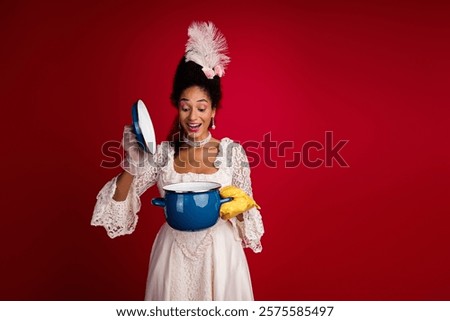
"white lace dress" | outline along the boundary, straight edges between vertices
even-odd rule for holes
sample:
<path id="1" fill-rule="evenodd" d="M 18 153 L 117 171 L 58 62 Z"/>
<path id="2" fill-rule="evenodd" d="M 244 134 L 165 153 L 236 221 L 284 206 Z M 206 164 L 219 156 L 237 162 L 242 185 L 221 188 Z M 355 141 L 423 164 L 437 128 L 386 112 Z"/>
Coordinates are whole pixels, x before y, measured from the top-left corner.
<path id="1" fill-rule="evenodd" d="M 150 300 L 253 300 L 253 295 L 249 271 L 243 247 L 249 247 L 256 253 L 262 250 L 260 239 L 264 232 L 261 216 L 256 207 L 244 213 L 244 222 L 239 222 L 236 218 L 226 221 L 221 219 L 211 228 L 195 232 L 184 232 L 175 230 L 165 222 L 158 233 L 152 247 L 145 299 Z M 210 181 L 219 183 L 223 186 L 234 185 L 252 195 L 249 164 L 244 149 L 229 138 L 223 138 L 219 145 L 219 153 L 214 164 L 219 171 L 212 174 L 178 173 L 173 169 L 174 150 L 167 141 L 159 145 L 153 161 L 142 175 L 135 177 L 126 201 L 118 202 L 113 200 L 117 176 L 104 186 L 98 195 L 91 224 L 95 226 L 103 226 L 111 238 L 132 233 L 136 226 L 141 205 L 139 197 L 150 187 L 156 183 L 162 196 L 164 196 L 163 186 L 174 183 L 197 181 Z"/>

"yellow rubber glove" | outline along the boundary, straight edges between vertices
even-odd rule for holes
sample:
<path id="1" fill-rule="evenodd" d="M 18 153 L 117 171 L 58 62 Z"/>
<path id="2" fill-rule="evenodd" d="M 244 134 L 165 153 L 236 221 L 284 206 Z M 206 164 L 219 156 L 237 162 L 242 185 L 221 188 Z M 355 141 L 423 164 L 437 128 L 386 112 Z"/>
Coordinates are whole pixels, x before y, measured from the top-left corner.
<path id="1" fill-rule="evenodd" d="M 221 188 L 219 192 L 222 198 L 232 197 L 233 199 L 232 201 L 222 204 L 220 208 L 220 214 L 223 219 L 229 219 L 247 211 L 253 207 L 260 209 L 259 205 L 246 193 L 241 189 L 235 186 L 230 185 L 225 187 Z"/>

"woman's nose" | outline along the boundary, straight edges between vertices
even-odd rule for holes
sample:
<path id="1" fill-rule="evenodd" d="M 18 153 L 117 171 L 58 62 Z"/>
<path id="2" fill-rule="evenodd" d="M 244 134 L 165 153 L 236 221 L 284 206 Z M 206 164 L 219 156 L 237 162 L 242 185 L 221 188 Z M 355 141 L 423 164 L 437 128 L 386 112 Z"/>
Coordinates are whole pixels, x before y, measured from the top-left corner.
<path id="1" fill-rule="evenodd" d="M 188 119 L 191 121 L 196 119 L 197 118 L 197 114 L 195 110 L 192 110 L 189 114 Z"/>

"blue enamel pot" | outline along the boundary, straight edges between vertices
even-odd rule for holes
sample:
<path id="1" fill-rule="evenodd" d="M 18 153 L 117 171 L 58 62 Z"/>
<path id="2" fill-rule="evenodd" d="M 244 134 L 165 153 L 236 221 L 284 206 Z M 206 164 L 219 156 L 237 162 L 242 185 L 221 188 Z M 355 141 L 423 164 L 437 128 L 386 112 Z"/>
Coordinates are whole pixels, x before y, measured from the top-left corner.
<path id="1" fill-rule="evenodd" d="M 179 183 L 168 185 L 163 188 L 165 192 L 165 197 L 152 199 L 152 205 L 163 207 L 167 223 L 174 229 L 184 231 L 196 231 L 208 228 L 216 224 L 220 216 L 220 206 L 224 203 L 231 201 L 233 198 L 221 198 L 219 192 L 221 185 L 213 182 L 188 182 L 184 183 Z"/>

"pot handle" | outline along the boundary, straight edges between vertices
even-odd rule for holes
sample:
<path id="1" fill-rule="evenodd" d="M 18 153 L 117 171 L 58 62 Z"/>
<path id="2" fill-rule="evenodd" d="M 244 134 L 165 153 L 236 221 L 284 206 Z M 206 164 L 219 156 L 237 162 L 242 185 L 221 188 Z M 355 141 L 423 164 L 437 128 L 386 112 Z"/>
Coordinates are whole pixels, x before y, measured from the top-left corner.
<path id="1" fill-rule="evenodd" d="M 165 199 L 163 198 L 153 198 L 151 201 L 152 204 L 156 206 L 163 207 L 165 207 L 166 203 L 165 205 Z"/>
<path id="2" fill-rule="evenodd" d="M 220 203 L 221 205 L 228 202 L 232 201 L 234 199 L 231 197 L 226 197 L 228 198 L 224 198 L 220 199 Z"/>

